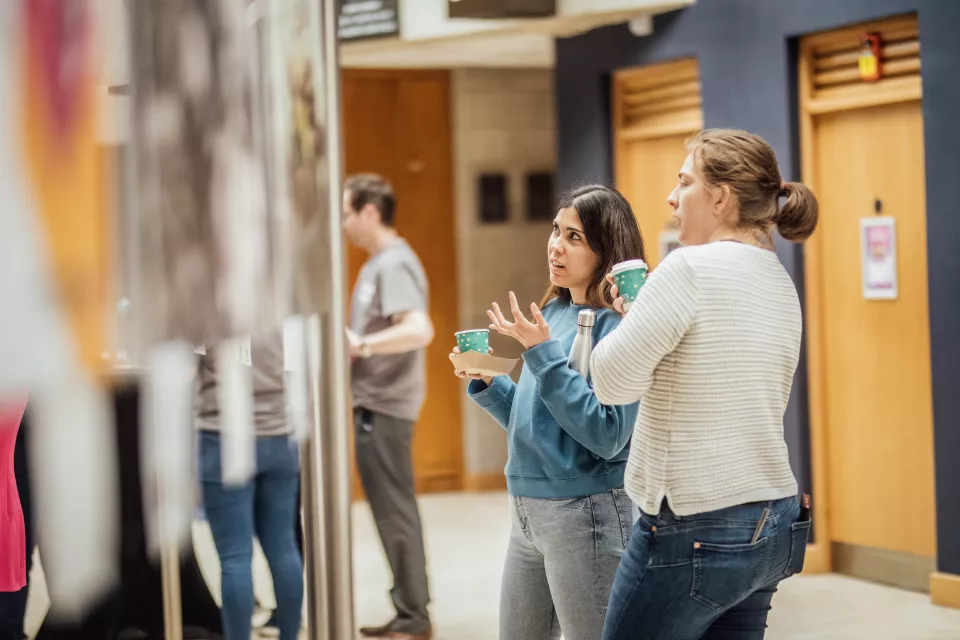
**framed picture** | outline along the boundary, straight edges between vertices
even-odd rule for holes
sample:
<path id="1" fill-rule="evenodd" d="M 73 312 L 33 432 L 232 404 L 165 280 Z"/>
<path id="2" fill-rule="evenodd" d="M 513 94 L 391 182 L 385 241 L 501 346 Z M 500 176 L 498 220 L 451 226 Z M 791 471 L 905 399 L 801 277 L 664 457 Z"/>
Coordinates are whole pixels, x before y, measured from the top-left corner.
<path id="1" fill-rule="evenodd" d="M 895 223 L 895 218 L 885 217 L 861 218 L 861 258 L 863 297 L 869 300 L 892 300 L 898 298 L 897 257 Z"/>

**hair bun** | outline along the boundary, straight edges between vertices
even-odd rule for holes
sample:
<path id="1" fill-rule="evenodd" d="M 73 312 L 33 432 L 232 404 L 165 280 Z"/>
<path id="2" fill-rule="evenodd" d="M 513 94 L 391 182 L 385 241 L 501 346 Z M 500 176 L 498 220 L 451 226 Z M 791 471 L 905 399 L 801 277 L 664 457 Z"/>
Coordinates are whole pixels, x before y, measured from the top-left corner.
<path id="1" fill-rule="evenodd" d="M 801 183 L 795 182 L 785 182 L 781 188 L 780 197 L 787 197 L 786 201 L 774 217 L 774 221 L 781 236 L 790 241 L 801 242 L 810 237 L 814 231 L 818 222 L 819 214 L 819 205 L 816 197 L 810 189 Z"/>

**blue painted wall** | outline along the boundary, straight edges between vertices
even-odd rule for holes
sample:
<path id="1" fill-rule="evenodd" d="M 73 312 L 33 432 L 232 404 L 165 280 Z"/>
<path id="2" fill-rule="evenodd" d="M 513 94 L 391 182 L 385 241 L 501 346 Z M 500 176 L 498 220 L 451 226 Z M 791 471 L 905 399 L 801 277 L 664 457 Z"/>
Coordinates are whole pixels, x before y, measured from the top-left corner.
<path id="1" fill-rule="evenodd" d="M 700 0 L 690 8 L 657 17 L 653 35 L 637 39 L 622 24 L 557 42 L 556 84 L 559 137 L 558 184 L 563 188 L 585 181 L 613 182 L 609 88 L 611 71 L 689 56 L 699 59 L 706 127 L 742 127 L 764 136 L 776 149 L 785 179 L 797 180 L 800 176 L 796 110 L 796 36 L 909 12 L 918 12 L 923 66 L 923 103 L 927 181 L 928 251 L 937 496 L 938 570 L 960 575 L 960 362 L 960 196 L 956 188 L 960 162 L 960 0 Z M 806 369 L 801 362 L 785 421 L 792 462 L 802 487 L 810 488 Z M 784 243 L 777 248 L 781 259 L 803 292 L 802 247 Z"/>

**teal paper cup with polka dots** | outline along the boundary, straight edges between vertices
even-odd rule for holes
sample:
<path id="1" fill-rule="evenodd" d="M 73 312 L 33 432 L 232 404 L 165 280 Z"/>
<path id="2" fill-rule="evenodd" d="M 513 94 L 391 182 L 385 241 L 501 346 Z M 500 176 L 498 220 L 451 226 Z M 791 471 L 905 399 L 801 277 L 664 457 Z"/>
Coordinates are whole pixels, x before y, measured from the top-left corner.
<path id="1" fill-rule="evenodd" d="M 469 351 L 475 351 L 486 354 L 489 354 L 489 329 L 479 329 L 477 330 L 469 330 L 458 332 L 455 334 L 460 352 L 465 353 Z"/>
<path id="2" fill-rule="evenodd" d="M 648 273 L 648 265 L 642 260 L 637 259 L 619 263 L 613 267 L 611 271 L 614 281 L 618 288 L 620 296 L 624 297 L 624 309 L 628 310 L 638 295 L 640 290 L 646 282 Z"/>

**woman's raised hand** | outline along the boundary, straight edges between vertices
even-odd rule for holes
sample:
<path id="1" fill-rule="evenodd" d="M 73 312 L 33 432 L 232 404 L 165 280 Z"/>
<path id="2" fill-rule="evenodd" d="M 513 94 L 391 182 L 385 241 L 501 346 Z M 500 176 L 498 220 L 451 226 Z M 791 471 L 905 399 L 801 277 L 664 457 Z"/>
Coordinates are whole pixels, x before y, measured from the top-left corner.
<path id="1" fill-rule="evenodd" d="M 497 302 L 492 303 L 492 308 L 487 313 L 492 322 L 489 329 L 494 330 L 501 334 L 512 337 L 527 349 L 529 349 L 550 339 L 550 329 L 539 308 L 535 303 L 531 303 L 530 309 L 534 322 L 529 322 L 520 310 L 515 293 L 511 291 L 509 295 L 511 310 L 513 321 L 508 321 L 504 316 Z"/>

